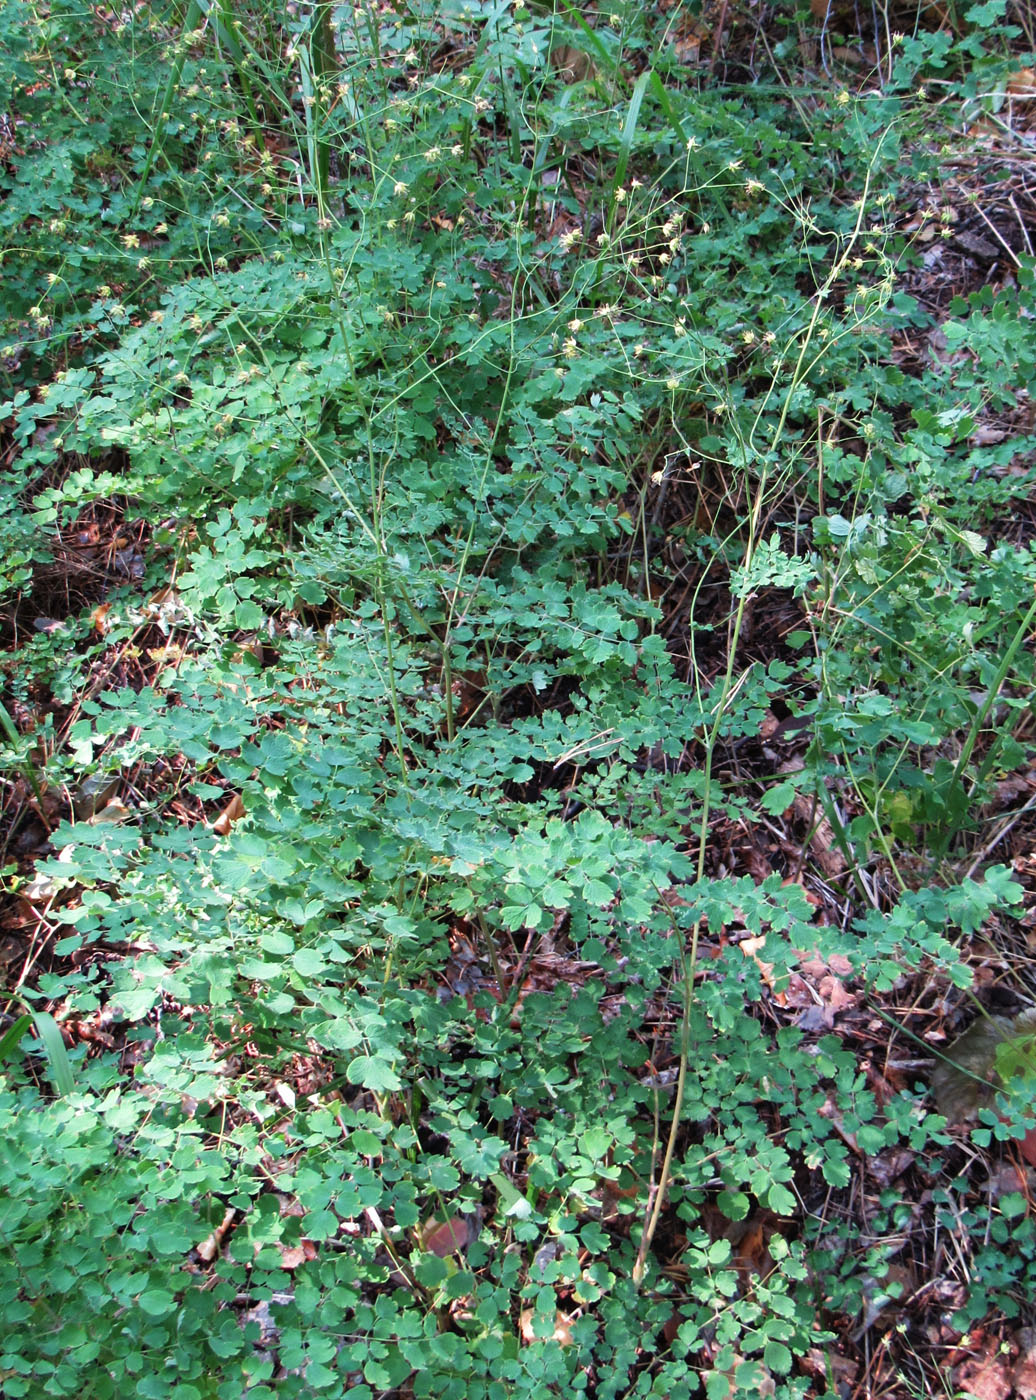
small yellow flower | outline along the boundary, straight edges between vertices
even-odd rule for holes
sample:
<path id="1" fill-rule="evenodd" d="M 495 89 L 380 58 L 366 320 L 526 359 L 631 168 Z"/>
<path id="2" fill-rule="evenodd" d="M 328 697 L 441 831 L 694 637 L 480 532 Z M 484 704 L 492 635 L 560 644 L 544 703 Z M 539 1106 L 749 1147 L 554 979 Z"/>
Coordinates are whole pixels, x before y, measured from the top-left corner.
<path id="1" fill-rule="evenodd" d="M 615 192 L 615 201 L 620 204 L 624 202 L 627 198 L 627 191 L 622 187 L 618 187 Z"/>
<path id="2" fill-rule="evenodd" d="M 151 264 L 151 259 L 146 256 L 138 259 L 137 266 L 138 271 L 143 272 L 147 271 Z"/>
<path id="3" fill-rule="evenodd" d="M 140 243 L 140 238 L 135 234 L 129 233 L 122 236 L 121 240 L 125 249 L 135 249 L 139 247 Z"/>
<path id="4" fill-rule="evenodd" d="M 450 147 L 450 153 L 452 157 L 457 158 L 463 155 L 463 144 L 457 143 Z"/>
<path id="5" fill-rule="evenodd" d="M 166 234 L 168 231 L 168 226 L 164 221 L 155 226 L 154 233 L 160 236 Z"/>
<path id="6" fill-rule="evenodd" d="M 393 194 L 397 196 L 405 194 L 408 188 L 407 182 L 400 180 L 395 182 L 393 189 Z"/>
<path id="7" fill-rule="evenodd" d="M 574 337 L 568 337 L 564 340 L 562 352 L 566 359 L 573 359 L 578 353 L 578 346 Z"/>
<path id="8" fill-rule="evenodd" d="M 423 153 L 426 162 L 431 163 L 439 159 L 441 155 L 441 147 L 437 146 L 432 146 Z"/>
<path id="9" fill-rule="evenodd" d="M 642 343 L 637 343 L 633 349 L 633 354 L 634 358 L 641 358 L 644 356 L 647 347 Z"/>
<path id="10" fill-rule="evenodd" d="M 576 334 L 584 327 L 584 322 L 577 317 L 567 323 L 569 330 Z"/>
<path id="11" fill-rule="evenodd" d="M 845 107 L 849 105 L 851 100 L 849 93 L 844 88 L 837 93 L 836 102 L 838 106 Z"/>
<path id="12" fill-rule="evenodd" d="M 560 245 L 566 251 L 570 250 L 581 238 L 582 234 L 582 230 L 578 227 L 563 234 L 560 239 Z"/>
<path id="13" fill-rule="evenodd" d="M 677 391 L 680 387 L 680 380 L 675 377 L 671 377 L 666 380 L 666 388 L 671 392 Z"/>

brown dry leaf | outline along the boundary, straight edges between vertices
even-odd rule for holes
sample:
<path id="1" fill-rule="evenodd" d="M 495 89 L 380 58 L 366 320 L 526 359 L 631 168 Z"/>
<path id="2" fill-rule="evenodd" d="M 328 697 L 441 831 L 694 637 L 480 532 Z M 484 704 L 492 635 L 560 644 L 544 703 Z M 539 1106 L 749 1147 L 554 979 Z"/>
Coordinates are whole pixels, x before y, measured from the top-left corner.
<path id="1" fill-rule="evenodd" d="M 228 836 L 232 826 L 245 815 L 245 808 L 240 794 L 236 794 L 219 815 L 212 823 L 212 830 L 219 836 Z"/>
<path id="2" fill-rule="evenodd" d="M 40 615 L 33 620 L 33 628 L 38 632 L 44 633 L 48 635 L 61 630 L 65 625 L 62 620 Z"/>
<path id="3" fill-rule="evenodd" d="M 814 1005 L 814 998 L 806 981 L 798 973 L 791 973 L 782 1000 L 782 1005 L 793 1009 L 802 1010 Z"/>
<path id="4" fill-rule="evenodd" d="M 772 710 L 768 709 L 765 713 L 759 727 L 759 736 L 764 742 L 770 740 L 777 733 L 780 723 L 778 719 Z"/>
<path id="5" fill-rule="evenodd" d="M 104 636 L 110 628 L 107 620 L 107 616 L 112 606 L 110 602 L 100 604 L 92 610 L 89 616 L 90 623 L 100 636 Z"/>
<path id="6" fill-rule="evenodd" d="M 286 1082 L 282 1081 L 276 1081 L 273 1086 L 275 1094 L 280 1100 L 283 1105 L 289 1109 L 294 1109 L 296 1105 L 296 1096 L 294 1088 Z"/>
<path id="7" fill-rule="evenodd" d="M 20 890 L 21 895 L 29 905 L 44 903 L 56 897 L 64 887 L 64 882 L 50 875 L 36 873 Z"/>
<path id="8" fill-rule="evenodd" d="M 972 1118 L 981 1107 L 989 1103 L 999 1079 L 997 1072 L 997 1052 L 1002 1045 L 1036 1034 L 1036 1017 L 1030 1012 L 1023 1012 L 1014 1017 L 982 1015 L 945 1052 L 946 1058 L 938 1062 L 932 1074 L 932 1087 L 938 1110 L 951 1122 L 961 1122 Z"/>
<path id="9" fill-rule="evenodd" d="M 763 935 L 746 938 L 737 945 L 746 957 L 750 957 L 759 968 L 764 981 L 772 990 L 775 984 L 773 976 L 774 964 L 764 962 L 756 955 L 765 944 L 767 938 Z"/>
<path id="10" fill-rule="evenodd" d="M 1030 1129 L 1018 1142 L 1018 1149 L 1020 1154 L 1029 1165 L 1036 1166 L 1036 1129 Z"/>
<path id="11" fill-rule="evenodd" d="M 305 1249 L 302 1244 L 294 1246 L 281 1245 L 280 1249 L 283 1267 L 287 1270 L 292 1270 L 300 1266 L 308 1257 Z"/>
<path id="12" fill-rule="evenodd" d="M 767 1244 L 775 1232 L 775 1218 L 767 1212 L 750 1221 L 734 1252 L 734 1261 L 738 1269 L 747 1280 L 749 1276 L 767 1275 L 773 1271 L 774 1263 Z"/>
<path id="13" fill-rule="evenodd" d="M 88 819 L 88 824 L 93 825 L 103 823 L 120 824 L 132 818 L 133 812 L 117 799 L 113 799 L 105 804 L 103 808 Z"/>
<path id="14" fill-rule="evenodd" d="M 1016 1338 L 1020 1353 L 1013 1370 L 1011 1379 L 1017 1400 L 1036 1400 L 1036 1328 L 1022 1328 Z"/>
<path id="15" fill-rule="evenodd" d="M 675 39 L 672 45 L 672 52 L 679 63 L 689 66 L 694 66 L 699 62 L 702 39 L 702 34 L 692 32 L 686 36 Z"/>
<path id="16" fill-rule="evenodd" d="M 1036 98 L 1036 71 L 1032 68 L 1024 68 L 1016 71 L 1008 81 L 1007 90 L 1012 97 Z"/>
<path id="17" fill-rule="evenodd" d="M 808 958 L 800 958 L 799 963 L 800 970 L 804 976 L 818 982 L 827 975 L 829 965 L 814 954 Z"/>
<path id="18" fill-rule="evenodd" d="M 569 45 L 558 45 L 551 50 L 550 59 L 552 65 L 567 83 L 581 82 L 594 75 L 596 70 L 588 54 L 581 50 Z"/>
<path id="19" fill-rule="evenodd" d="M 821 979 L 817 989 L 824 1002 L 832 1020 L 842 1011 L 854 1007 L 856 1003 L 856 998 L 846 991 L 841 981 L 836 977 L 829 975 Z"/>
<path id="20" fill-rule="evenodd" d="M 168 643 L 160 647 L 147 648 L 147 654 L 150 659 L 158 664 L 179 665 L 185 654 L 185 648 L 181 645 L 173 643 Z"/>
<path id="21" fill-rule="evenodd" d="M 79 820 L 86 820 L 93 816 L 115 798 L 121 781 L 121 776 L 98 773 L 87 777 L 74 792 L 72 800 L 74 813 Z"/>
<path id="22" fill-rule="evenodd" d="M 828 819 L 823 815 L 819 804 L 810 794 L 796 793 L 792 806 L 796 821 L 811 828 L 809 847 L 822 874 L 827 878 L 836 878 L 845 873 L 846 863 L 842 852 L 838 849 L 834 831 Z M 801 771 L 803 765 L 801 758 L 793 758 L 780 765 L 778 770 L 783 776 Z"/>
<path id="23" fill-rule="evenodd" d="M 452 1254 L 466 1249 L 473 1237 L 472 1231 L 477 1229 L 473 1217 L 465 1217 L 457 1215 L 444 1222 L 440 1222 L 434 1216 L 421 1228 L 421 1241 L 425 1250 L 441 1258 L 445 1258 Z"/>
<path id="24" fill-rule="evenodd" d="M 810 842 L 810 849 L 823 875 L 828 878 L 837 878 L 846 872 L 846 861 L 838 848 L 832 826 L 826 817 L 821 817 L 815 826 Z M 815 820 L 812 802 L 803 795 L 797 795 L 794 804 L 796 817 L 803 821 Z"/>
<path id="25" fill-rule="evenodd" d="M 996 1356 L 988 1356 L 968 1360 L 957 1369 L 955 1380 L 963 1395 L 979 1400 L 1009 1400 L 1012 1390 L 1012 1381 L 1002 1360 Z"/>
<path id="26" fill-rule="evenodd" d="M 559 1310 L 556 1313 L 553 1339 L 562 1346 L 572 1345 L 571 1326 L 571 1319 Z M 534 1323 L 535 1313 L 534 1309 L 529 1308 L 522 1311 L 520 1317 L 520 1333 L 523 1340 L 527 1345 L 539 1340 L 534 1331 Z"/>
<path id="27" fill-rule="evenodd" d="M 887 1187 L 913 1165 L 916 1159 L 916 1154 L 907 1148 L 889 1148 L 868 1160 L 868 1170 L 872 1178 L 879 1186 Z"/>
<path id="28" fill-rule="evenodd" d="M 224 1238 L 235 1217 L 235 1210 L 228 1208 L 225 1212 L 222 1222 L 215 1228 L 209 1236 L 195 1247 L 195 1251 L 204 1263 L 211 1263 L 220 1249 Z"/>
<path id="29" fill-rule="evenodd" d="M 829 1382 L 835 1382 L 830 1388 L 840 1394 L 851 1394 L 855 1388 L 859 1372 L 858 1363 L 834 1351 L 812 1348 L 801 1361 L 802 1367 L 807 1373 Z"/>

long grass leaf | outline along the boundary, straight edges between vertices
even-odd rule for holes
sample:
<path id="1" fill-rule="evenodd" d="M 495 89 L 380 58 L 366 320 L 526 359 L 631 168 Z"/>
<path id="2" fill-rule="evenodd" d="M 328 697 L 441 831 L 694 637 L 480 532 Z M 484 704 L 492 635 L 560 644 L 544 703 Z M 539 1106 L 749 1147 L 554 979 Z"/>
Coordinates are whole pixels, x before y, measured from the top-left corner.
<path id="1" fill-rule="evenodd" d="M 632 92 L 620 140 L 619 154 L 612 186 L 612 199 L 614 203 L 616 192 L 623 183 L 629 164 L 639 116 L 645 93 L 653 71 L 648 69 L 639 76 Z"/>
<path id="2" fill-rule="evenodd" d="M 21 1041 L 31 1025 L 31 1017 L 27 1014 L 22 1014 L 0 1038 L 0 1063 L 14 1057 L 20 1046 Z"/>
<path id="3" fill-rule="evenodd" d="M 187 54 L 186 48 L 181 48 L 172 65 L 161 100 L 156 109 L 157 124 L 138 183 L 131 216 L 135 217 L 146 188 L 151 171 L 162 149 L 164 142 L 164 133 L 161 129 L 162 115 L 170 110 L 171 99 L 178 85 Z M 204 13 L 198 0 L 191 0 L 184 24 L 184 32 L 189 33 L 196 29 Z"/>
<path id="4" fill-rule="evenodd" d="M 56 1021 L 49 1013 L 38 1012 L 31 1014 L 48 1064 L 52 1086 L 57 1094 L 63 1096 L 71 1094 L 74 1089 L 74 1080 L 71 1065 L 66 1048 Z"/>

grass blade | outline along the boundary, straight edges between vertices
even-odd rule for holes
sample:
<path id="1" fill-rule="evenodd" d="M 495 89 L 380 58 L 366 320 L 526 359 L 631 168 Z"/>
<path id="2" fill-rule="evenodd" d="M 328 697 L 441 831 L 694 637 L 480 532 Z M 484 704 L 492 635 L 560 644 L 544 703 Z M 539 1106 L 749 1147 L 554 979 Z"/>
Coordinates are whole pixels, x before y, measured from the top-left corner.
<path id="1" fill-rule="evenodd" d="M 14 1053 L 18 1050 L 22 1039 L 29 1028 L 31 1023 L 31 1017 L 27 1014 L 22 1014 L 0 1038 L 0 1063 L 14 1057 Z"/>
<path id="2" fill-rule="evenodd" d="M 627 172 L 640 111 L 647 86 L 652 76 L 650 68 L 641 74 L 634 85 L 620 141 L 620 149 L 612 188 L 613 192 L 622 184 Z"/>
<path id="3" fill-rule="evenodd" d="M 44 1012 L 36 1012 L 31 1015 L 43 1048 L 43 1052 L 49 1067 L 49 1075 L 53 1089 L 60 1096 L 67 1096 L 74 1091 L 74 1082 L 71 1064 L 61 1033 L 53 1016 Z"/>

